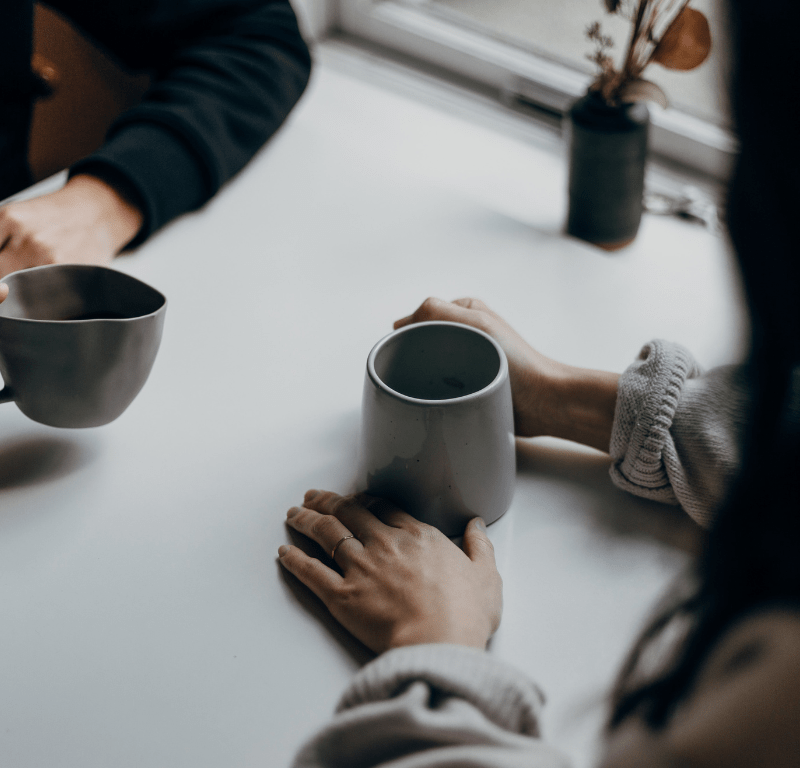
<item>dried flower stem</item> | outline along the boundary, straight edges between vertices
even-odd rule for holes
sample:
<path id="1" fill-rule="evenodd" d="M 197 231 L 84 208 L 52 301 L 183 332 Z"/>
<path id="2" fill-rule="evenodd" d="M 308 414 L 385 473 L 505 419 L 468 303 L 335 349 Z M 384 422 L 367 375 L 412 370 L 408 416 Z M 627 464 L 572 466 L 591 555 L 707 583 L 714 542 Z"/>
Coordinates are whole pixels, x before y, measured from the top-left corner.
<path id="1" fill-rule="evenodd" d="M 666 97 L 656 85 L 643 80 L 642 73 L 653 60 L 676 19 L 683 14 L 691 0 L 605 0 L 605 6 L 610 13 L 618 15 L 630 21 L 630 35 L 621 66 L 617 67 L 608 52 L 613 46 L 613 39 L 603 34 L 599 21 L 587 26 L 586 37 L 595 44 L 595 51 L 587 56 L 598 68 L 598 75 L 591 88 L 610 104 L 618 104 L 624 98 L 651 99 L 665 106 L 667 102 Z M 710 44 L 706 44 L 705 51 L 699 48 L 696 52 L 700 57 L 698 61 L 702 62 L 710 49 Z M 707 28 L 707 22 L 701 13 L 695 12 L 694 18 L 700 17 Z M 659 63 L 670 68 L 659 51 Z M 685 68 L 680 63 L 672 68 Z M 674 39 L 669 45 L 675 46 Z"/>
<path id="2" fill-rule="evenodd" d="M 622 70 L 623 81 L 635 77 L 633 73 L 635 65 L 635 51 L 639 39 L 641 27 L 647 8 L 652 0 L 639 0 L 636 10 L 634 21 L 627 49 L 627 55 Z"/>

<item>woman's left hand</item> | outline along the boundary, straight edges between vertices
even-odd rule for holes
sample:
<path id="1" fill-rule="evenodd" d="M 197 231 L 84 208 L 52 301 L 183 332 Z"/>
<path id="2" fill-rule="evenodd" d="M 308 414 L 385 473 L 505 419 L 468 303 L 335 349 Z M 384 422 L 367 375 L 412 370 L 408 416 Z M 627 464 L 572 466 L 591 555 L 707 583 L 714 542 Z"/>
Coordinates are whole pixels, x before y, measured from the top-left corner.
<path id="1" fill-rule="evenodd" d="M 377 653 L 399 646 L 428 643 L 454 643 L 483 649 L 499 625 L 502 609 L 502 580 L 496 568 L 493 548 L 481 518 L 472 519 L 465 529 L 463 552 L 437 529 L 421 522 L 384 500 L 362 494 L 343 497 L 330 492 L 308 490 L 303 506 L 288 510 L 287 525 L 318 543 L 335 561 L 342 573 L 294 546 L 279 547 L 279 562 L 320 598 L 334 617 L 360 641 Z"/>

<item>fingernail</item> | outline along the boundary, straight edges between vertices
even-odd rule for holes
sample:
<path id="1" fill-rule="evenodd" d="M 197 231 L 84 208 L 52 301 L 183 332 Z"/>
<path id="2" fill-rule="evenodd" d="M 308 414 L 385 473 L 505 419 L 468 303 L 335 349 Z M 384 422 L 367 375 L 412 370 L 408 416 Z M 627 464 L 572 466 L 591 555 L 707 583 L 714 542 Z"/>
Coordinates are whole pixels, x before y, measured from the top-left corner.
<path id="1" fill-rule="evenodd" d="M 288 553 L 290 549 L 291 548 L 287 545 L 281 545 L 278 550 L 278 557 L 282 557 Z"/>
<path id="2" fill-rule="evenodd" d="M 482 518 L 479 517 L 475 519 L 477 520 L 476 525 L 480 530 L 485 531 L 487 530 L 487 526 Z"/>
<path id="3" fill-rule="evenodd" d="M 295 506 L 295 507 L 290 508 L 287 512 L 287 519 L 292 518 L 298 514 L 301 511 L 300 508 Z"/>
<path id="4" fill-rule="evenodd" d="M 304 498 L 305 501 L 309 501 L 319 495 L 319 491 L 314 489 L 310 489 L 306 491 Z"/>

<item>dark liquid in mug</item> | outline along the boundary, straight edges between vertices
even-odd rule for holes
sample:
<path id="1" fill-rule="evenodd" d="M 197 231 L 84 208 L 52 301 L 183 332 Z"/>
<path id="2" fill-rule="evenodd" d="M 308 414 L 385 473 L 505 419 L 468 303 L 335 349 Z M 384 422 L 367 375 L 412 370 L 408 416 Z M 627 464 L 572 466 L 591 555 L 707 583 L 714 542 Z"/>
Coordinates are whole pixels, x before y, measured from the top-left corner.
<path id="1" fill-rule="evenodd" d="M 128 315 L 117 312 L 108 310 L 108 311 L 89 312 L 73 316 L 61 318 L 61 320 L 70 321 L 86 320 L 109 319 L 125 319 L 130 317 Z"/>

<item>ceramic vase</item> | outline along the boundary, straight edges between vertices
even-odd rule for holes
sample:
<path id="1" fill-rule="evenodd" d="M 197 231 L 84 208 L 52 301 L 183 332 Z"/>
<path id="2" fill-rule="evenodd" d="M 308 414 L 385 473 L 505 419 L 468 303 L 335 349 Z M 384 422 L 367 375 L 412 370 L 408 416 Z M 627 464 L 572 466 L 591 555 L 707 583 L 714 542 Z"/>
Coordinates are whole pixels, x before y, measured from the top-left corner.
<path id="1" fill-rule="evenodd" d="M 616 250 L 632 242 L 638 232 L 642 211 L 650 113 L 643 102 L 610 106 L 598 93 L 590 92 L 572 105 L 568 118 L 569 146 L 569 207 L 567 223 L 567 233 L 608 250 Z"/>

